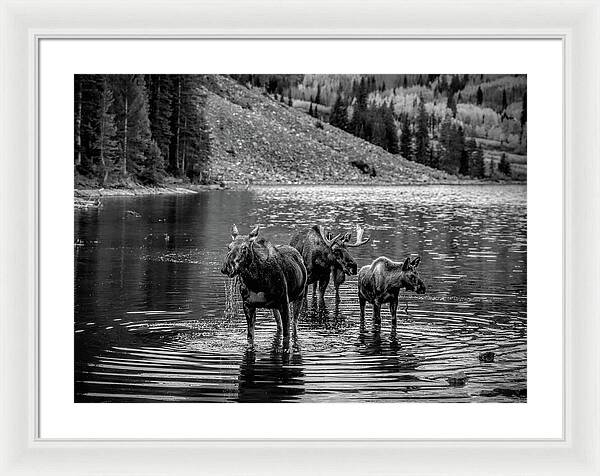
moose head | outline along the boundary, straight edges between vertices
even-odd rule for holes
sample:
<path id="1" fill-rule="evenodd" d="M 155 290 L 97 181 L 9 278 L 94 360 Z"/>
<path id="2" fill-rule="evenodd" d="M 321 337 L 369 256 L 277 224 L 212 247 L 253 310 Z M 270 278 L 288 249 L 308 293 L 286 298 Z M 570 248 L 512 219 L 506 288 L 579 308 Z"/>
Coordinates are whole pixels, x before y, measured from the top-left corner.
<path id="1" fill-rule="evenodd" d="M 401 269 L 402 273 L 402 285 L 406 290 L 415 292 L 418 294 L 424 294 L 426 291 L 426 286 L 420 277 L 417 269 L 421 261 L 421 257 L 416 257 L 411 261 L 408 256 L 403 263 Z"/>
<path id="2" fill-rule="evenodd" d="M 364 229 L 360 225 L 356 225 L 356 243 L 350 243 L 351 233 L 339 234 L 332 238 L 330 233 L 325 234 L 324 230 L 322 226 L 319 227 L 323 238 L 326 244 L 330 249 L 334 260 L 341 269 L 348 275 L 357 275 L 357 263 L 349 253 L 348 248 L 361 246 L 367 243 L 370 238 L 363 239 Z"/>
<path id="3" fill-rule="evenodd" d="M 232 240 L 228 247 L 228 252 L 220 272 L 231 278 L 237 275 L 252 259 L 252 247 L 254 242 L 258 237 L 260 229 L 258 225 L 246 236 L 240 235 L 238 229 L 234 223 L 231 228 L 231 234 Z"/>

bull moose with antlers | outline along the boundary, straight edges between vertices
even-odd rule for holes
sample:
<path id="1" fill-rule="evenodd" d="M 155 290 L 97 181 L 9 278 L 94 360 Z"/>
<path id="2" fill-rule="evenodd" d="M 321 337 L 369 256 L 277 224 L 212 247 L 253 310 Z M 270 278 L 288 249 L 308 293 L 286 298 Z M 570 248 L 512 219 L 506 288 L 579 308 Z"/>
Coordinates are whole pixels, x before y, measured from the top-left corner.
<path id="1" fill-rule="evenodd" d="M 329 282 L 332 271 L 336 272 L 338 277 L 335 281 L 336 289 L 336 299 L 339 299 L 339 287 L 345 279 L 345 275 L 357 275 L 357 263 L 350 254 L 347 248 L 362 246 L 368 242 L 369 238 L 363 240 L 364 229 L 357 225 L 356 243 L 350 243 L 351 233 L 339 234 L 332 238 L 327 234 L 322 226 L 314 226 L 307 230 L 295 234 L 289 244 L 300 252 L 307 270 L 307 286 L 313 283 L 313 294 L 316 289 L 317 283 L 319 288 L 319 305 L 324 308 L 324 295 Z M 344 278 L 340 280 L 340 275 Z"/>
<path id="2" fill-rule="evenodd" d="M 417 270 L 421 258 L 417 257 L 411 261 L 409 257 L 402 262 L 395 262 L 385 257 L 379 257 L 369 265 L 362 267 L 358 274 L 358 292 L 361 320 L 364 319 L 366 301 L 373 305 L 373 320 L 380 320 L 380 311 L 382 304 L 388 303 L 392 320 L 392 327 L 395 328 L 399 294 L 400 290 L 403 289 L 421 294 L 426 293 L 426 287 Z"/>
<path id="3" fill-rule="evenodd" d="M 300 253 L 293 247 L 286 245 L 275 246 L 267 240 L 259 237 L 259 226 L 255 227 L 247 236 L 240 235 L 235 224 L 231 228 L 231 241 L 221 272 L 231 278 L 238 276 L 240 280 L 240 292 L 247 323 L 248 343 L 253 344 L 256 313 L 257 308 L 271 308 L 279 330 L 285 339 L 289 337 L 290 325 L 289 303 L 293 308 L 292 323 L 293 331 L 296 332 L 299 313 L 301 309 L 306 288 L 307 272 Z"/>

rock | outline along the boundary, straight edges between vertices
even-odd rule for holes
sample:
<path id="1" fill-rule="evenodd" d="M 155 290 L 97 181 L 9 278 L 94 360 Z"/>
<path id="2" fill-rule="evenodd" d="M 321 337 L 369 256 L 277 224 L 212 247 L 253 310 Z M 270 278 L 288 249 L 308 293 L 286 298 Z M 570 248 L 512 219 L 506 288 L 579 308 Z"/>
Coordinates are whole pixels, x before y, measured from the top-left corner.
<path id="1" fill-rule="evenodd" d="M 490 351 L 486 351 L 488 352 L 481 352 L 478 357 L 481 362 L 485 362 L 487 363 L 494 362 L 495 357 L 495 353 Z"/>
<path id="2" fill-rule="evenodd" d="M 498 396 L 502 396 L 510 398 L 514 398 L 523 399 L 527 398 L 527 389 L 523 387 L 512 388 L 504 387 L 497 387 L 490 391 L 485 391 L 481 393 L 481 396 L 491 397 Z"/>
<path id="3" fill-rule="evenodd" d="M 460 371 L 455 373 L 448 377 L 447 378 L 448 383 L 452 386 L 464 386 L 468 378 L 464 372 Z"/>

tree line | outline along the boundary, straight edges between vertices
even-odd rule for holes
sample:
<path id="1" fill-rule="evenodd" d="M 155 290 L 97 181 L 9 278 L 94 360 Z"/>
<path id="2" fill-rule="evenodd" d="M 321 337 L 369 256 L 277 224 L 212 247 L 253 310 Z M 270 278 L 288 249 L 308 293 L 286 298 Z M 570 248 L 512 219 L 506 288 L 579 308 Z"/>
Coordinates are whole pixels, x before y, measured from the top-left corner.
<path id="1" fill-rule="evenodd" d="M 526 152 L 526 128 L 527 116 L 526 79 L 521 75 L 422 74 L 418 75 L 289 75 L 236 76 L 239 81 L 258 87 L 263 87 L 277 99 L 292 106 L 293 99 L 300 100 L 298 107 L 303 108 L 302 102 L 308 106 L 308 114 L 381 147 L 389 152 L 449 173 L 467 175 L 480 178 L 486 175 L 483 149 L 475 137 L 497 142 L 496 147 L 518 153 Z M 510 163 L 505 157 L 494 171 L 510 177 Z"/>
<path id="2" fill-rule="evenodd" d="M 394 118 L 393 103 L 378 105 L 367 102 L 370 88 L 368 81 L 362 78 L 355 89 L 356 95 L 352 107 L 352 116 L 348 119 L 348 102 L 341 91 L 339 91 L 331 112 L 329 120 L 330 124 L 342 129 L 379 146 L 393 154 L 399 153 L 399 143 L 396 125 Z"/>
<path id="3" fill-rule="evenodd" d="M 74 82 L 75 99 L 74 104 L 75 174 L 94 181 L 101 186 L 108 184 L 122 184 L 132 181 L 150 185 L 162 183 L 167 176 L 186 177 L 193 182 L 200 181 L 208 157 L 209 137 L 204 112 L 206 100 L 201 88 L 203 77 L 198 75 L 75 75 Z"/>
<path id="4" fill-rule="evenodd" d="M 472 139 L 466 140 L 463 128 L 453 120 L 452 93 L 448 98 L 448 112 L 441 124 L 437 124 L 435 115 L 427 113 L 423 97 L 420 98 L 417 115 L 413 120 L 407 113 L 396 121 L 392 101 L 378 105 L 372 102 L 368 104 L 368 81 L 362 78 L 356 90 L 357 95 L 352 101 L 352 115 L 348 120 L 348 102 L 340 92 L 332 109 L 329 120 L 330 124 L 380 146 L 392 154 L 400 154 L 407 159 L 454 174 L 468 175 L 479 178 L 485 177 L 483 149 Z M 438 130 L 437 141 L 433 141 L 436 129 Z M 399 128 L 395 122 L 401 123 Z M 398 135 L 398 127 L 400 131 L 400 139 Z"/>

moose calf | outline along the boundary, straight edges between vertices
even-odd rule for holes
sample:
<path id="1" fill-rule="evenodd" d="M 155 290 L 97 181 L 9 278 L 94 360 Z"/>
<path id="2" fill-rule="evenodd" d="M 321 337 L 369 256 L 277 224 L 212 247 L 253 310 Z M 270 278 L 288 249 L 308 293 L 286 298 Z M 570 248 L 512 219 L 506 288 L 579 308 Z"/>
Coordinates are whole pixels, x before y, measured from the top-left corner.
<path id="1" fill-rule="evenodd" d="M 366 301 L 373 305 L 373 319 L 379 321 L 381 305 L 388 302 L 392 320 L 392 326 L 395 327 L 397 322 L 396 316 L 398 304 L 399 291 L 403 289 L 421 294 L 426 293 L 426 287 L 416 270 L 422 258 L 418 257 L 411 261 L 409 257 L 403 262 L 395 262 L 386 257 L 379 257 L 373 261 L 371 265 L 363 266 L 358 273 L 358 292 L 361 320 L 364 319 Z"/>

